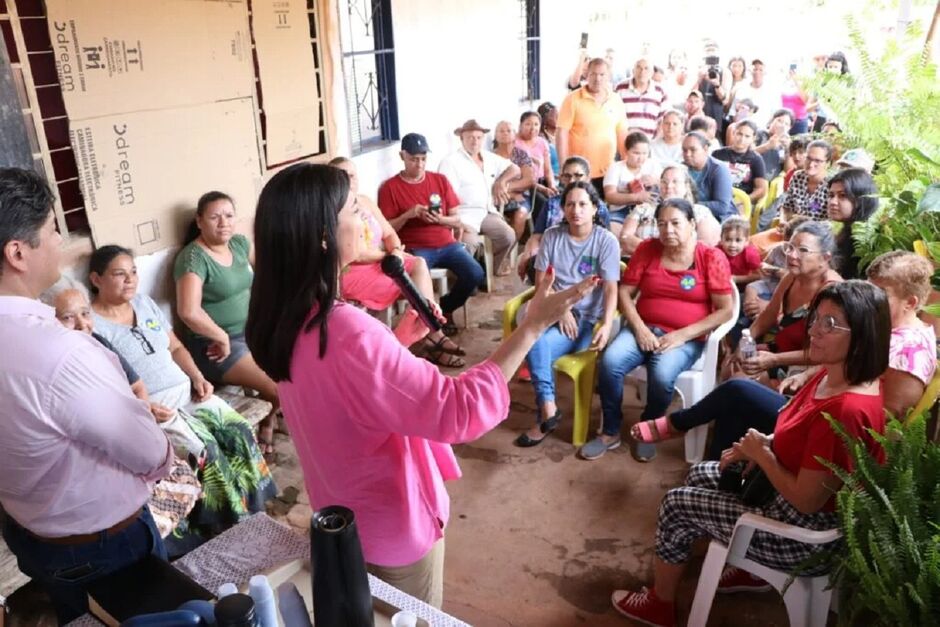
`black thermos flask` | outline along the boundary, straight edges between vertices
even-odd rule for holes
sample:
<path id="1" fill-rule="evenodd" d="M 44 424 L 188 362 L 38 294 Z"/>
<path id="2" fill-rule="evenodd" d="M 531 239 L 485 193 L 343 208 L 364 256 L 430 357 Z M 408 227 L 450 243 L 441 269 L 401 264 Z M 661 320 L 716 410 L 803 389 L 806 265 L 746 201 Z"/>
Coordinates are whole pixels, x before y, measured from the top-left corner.
<path id="1" fill-rule="evenodd" d="M 329 506 L 314 512 L 311 525 L 311 552 L 314 619 L 317 627 L 374 627 L 374 618 L 371 593 L 353 511 L 343 506 Z"/>

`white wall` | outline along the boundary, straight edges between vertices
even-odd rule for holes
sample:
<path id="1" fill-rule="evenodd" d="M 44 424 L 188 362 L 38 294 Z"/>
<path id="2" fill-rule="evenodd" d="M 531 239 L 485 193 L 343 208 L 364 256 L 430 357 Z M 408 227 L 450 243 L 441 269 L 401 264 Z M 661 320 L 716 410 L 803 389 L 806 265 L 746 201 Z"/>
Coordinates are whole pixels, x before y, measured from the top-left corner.
<path id="1" fill-rule="evenodd" d="M 502 118 L 517 121 L 523 106 L 520 102 L 523 89 L 521 71 L 523 55 L 519 0 L 478 0 L 474 2 L 462 2 L 458 0 L 392 0 L 392 9 L 396 59 L 397 97 L 400 133 L 418 132 L 426 136 L 430 145 L 429 169 L 436 170 L 439 161 L 460 144 L 452 131 L 471 116 L 490 129 Z M 363 192 L 374 197 L 380 183 L 401 170 L 397 144 L 355 157 Z M 334 95 L 333 109 L 337 121 L 339 154 L 350 154 L 344 90 L 336 89 Z M 341 66 L 336 84 L 342 88 Z"/>

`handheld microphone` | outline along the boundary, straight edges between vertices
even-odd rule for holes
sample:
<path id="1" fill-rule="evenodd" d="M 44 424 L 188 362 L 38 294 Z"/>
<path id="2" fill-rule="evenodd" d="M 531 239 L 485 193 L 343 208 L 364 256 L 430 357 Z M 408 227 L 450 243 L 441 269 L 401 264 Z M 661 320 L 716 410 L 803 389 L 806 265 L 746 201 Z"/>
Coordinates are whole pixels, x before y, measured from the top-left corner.
<path id="1" fill-rule="evenodd" d="M 389 254 L 381 260 L 381 268 L 384 274 L 391 278 L 399 288 L 406 299 L 419 316 L 423 323 L 432 331 L 438 331 L 442 329 L 442 324 L 435 316 L 427 300 L 418 290 L 406 272 L 402 261 L 397 255 Z"/>

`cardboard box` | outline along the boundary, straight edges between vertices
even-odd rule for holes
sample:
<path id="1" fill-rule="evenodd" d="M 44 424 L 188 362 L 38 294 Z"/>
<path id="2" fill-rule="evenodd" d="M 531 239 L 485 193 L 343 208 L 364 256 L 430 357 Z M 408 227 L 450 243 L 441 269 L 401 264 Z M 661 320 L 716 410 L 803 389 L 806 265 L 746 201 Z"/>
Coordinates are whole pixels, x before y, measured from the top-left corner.
<path id="1" fill-rule="evenodd" d="M 249 223 L 263 179 L 251 97 L 180 108 L 119 114 L 71 123 L 71 140 L 79 170 L 79 178 L 95 246 L 114 243 L 132 248 L 138 256 L 180 244 L 200 194 L 219 189 L 233 196 L 241 223 Z"/>
<path id="2" fill-rule="evenodd" d="M 46 0 L 50 35 L 67 112 L 71 121 L 135 111 L 169 108 L 252 96 L 254 89 L 254 77 L 246 0 L 57 0 Z"/>
<path id="3" fill-rule="evenodd" d="M 252 27 L 258 61 L 262 100 L 266 124 L 266 147 L 267 165 L 271 166 L 319 153 L 319 99 L 306 0 L 252 0 Z"/>

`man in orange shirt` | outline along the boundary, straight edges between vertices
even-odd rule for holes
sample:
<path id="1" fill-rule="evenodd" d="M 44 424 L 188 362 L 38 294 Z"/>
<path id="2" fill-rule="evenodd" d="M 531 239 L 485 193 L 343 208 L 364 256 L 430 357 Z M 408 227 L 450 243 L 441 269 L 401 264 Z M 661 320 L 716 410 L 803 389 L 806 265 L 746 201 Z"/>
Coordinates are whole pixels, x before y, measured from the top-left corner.
<path id="1" fill-rule="evenodd" d="M 591 181 L 602 195 L 603 191 L 603 176 L 612 163 L 618 150 L 622 149 L 627 133 L 626 110 L 620 97 L 612 91 L 610 84 L 610 72 L 607 62 L 602 58 L 595 58 L 589 63 L 586 84 L 568 94 L 561 106 L 557 123 L 556 146 L 560 164 L 573 155 L 581 156 L 589 160 Z"/>

